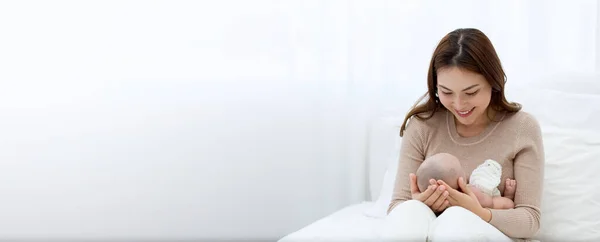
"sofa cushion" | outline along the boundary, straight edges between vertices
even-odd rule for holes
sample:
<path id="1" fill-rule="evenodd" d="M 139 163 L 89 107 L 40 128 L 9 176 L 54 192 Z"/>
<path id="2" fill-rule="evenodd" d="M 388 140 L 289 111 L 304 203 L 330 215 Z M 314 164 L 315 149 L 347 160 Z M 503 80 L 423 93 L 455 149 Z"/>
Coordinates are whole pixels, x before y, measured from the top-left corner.
<path id="1" fill-rule="evenodd" d="M 600 174 L 600 163 L 598 159 L 600 155 L 600 76 L 592 74 L 564 74 L 542 79 L 532 84 L 514 91 L 514 99 L 523 104 L 523 110 L 531 113 L 537 118 L 541 126 L 545 152 L 545 166 L 544 189 L 542 201 L 541 229 L 536 238 L 542 241 L 568 241 L 572 240 L 593 241 L 600 241 L 600 191 L 597 187 L 596 179 Z"/>

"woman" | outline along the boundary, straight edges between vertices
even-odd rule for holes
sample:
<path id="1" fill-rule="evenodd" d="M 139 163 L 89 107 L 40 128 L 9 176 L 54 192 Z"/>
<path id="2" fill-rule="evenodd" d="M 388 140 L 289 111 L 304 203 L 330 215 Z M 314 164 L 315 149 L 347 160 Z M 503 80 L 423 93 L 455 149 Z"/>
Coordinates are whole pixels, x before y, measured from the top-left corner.
<path id="1" fill-rule="evenodd" d="M 544 154 L 540 127 L 535 118 L 521 110 L 519 104 L 508 102 L 504 96 L 505 74 L 492 44 L 485 34 L 476 29 L 457 29 L 444 37 L 436 48 L 430 63 L 428 75 L 428 90 L 426 102 L 417 105 L 408 112 L 400 131 L 402 142 L 399 164 L 393 196 L 388 211 L 385 236 L 415 241 L 438 240 L 473 241 L 477 240 L 496 241 L 509 241 L 532 238 L 540 228 L 540 207 L 543 184 Z M 441 181 L 431 180 L 427 191 L 419 192 L 414 174 L 419 166 L 426 158 L 439 153 L 449 153 L 459 158 L 466 175 L 487 159 L 493 159 L 502 165 L 502 181 L 498 188 L 503 193 L 506 183 L 516 179 L 515 208 L 503 210 L 483 208 L 466 185 L 469 177 L 459 178 L 459 190 L 453 189 Z"/>

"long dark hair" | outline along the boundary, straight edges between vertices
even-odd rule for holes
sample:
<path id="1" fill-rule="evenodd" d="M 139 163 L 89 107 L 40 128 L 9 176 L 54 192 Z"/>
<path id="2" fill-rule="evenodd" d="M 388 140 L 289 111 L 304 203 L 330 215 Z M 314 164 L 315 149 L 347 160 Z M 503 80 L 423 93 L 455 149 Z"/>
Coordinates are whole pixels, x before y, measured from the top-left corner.
<path id="1" fill-rule="evenodd" d="M 429 119 L 440 109 L 445 109 L 436 95 L 437 91 L 437 71 L 443 68 L 456 67 L 483 75 L 492 88 L 492 93 L 490 103 L 490 107 L 497 111 L 517 112 L 521 109 L 521 105 L 517 103 L 507 101 L 504 94 L 504 88 L 506 80 L 506 76 L 494 47 L 488 37 L 478 29 L 470 28 L 461 28 L 451 32 L 442 38 L 435 50 L 431 59 L 427 77 L 428 87 L 428 92 L 419 99 L 407 114 L 401 127 L 399 136 L 403 136 L 408 120 L 414 116 L 420 119 Z M 425 97 L 427 102 L 419 104 Z"/>

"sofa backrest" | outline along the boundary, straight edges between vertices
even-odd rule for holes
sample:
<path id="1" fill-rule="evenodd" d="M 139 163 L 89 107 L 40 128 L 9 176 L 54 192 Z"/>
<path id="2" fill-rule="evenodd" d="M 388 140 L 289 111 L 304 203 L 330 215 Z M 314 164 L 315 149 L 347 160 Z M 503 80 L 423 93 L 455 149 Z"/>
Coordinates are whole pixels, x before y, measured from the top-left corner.
<path id="1" fill-rule="evenodd" d="M 514 92 L 515 96 L 523 105 L 524 110 L 533 114 L 538 120 L 540 124 L 544 141 L 545 157 L 545 173 L 542 206 L 541 228 L 537 238 L 542 241 L 600 241 L 600 190 L 596 179 L 600 176 L 600 74 L 563 74 L 541 79 Z"/>

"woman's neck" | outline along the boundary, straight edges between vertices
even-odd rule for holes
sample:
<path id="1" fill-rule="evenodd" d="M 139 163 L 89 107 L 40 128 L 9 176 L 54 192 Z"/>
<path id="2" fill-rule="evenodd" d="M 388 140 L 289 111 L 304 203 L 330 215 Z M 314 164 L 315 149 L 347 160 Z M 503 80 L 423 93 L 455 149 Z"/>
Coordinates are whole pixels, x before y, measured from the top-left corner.
<path id="1" fill-rule="evenodd" d="M 465 125 L 461 123 L 454 117 L 455 121 L 456 129 L 457 133 L 462 137 L 471 137 L 476 136 L 482 133 L 487 127 L 490 124 L 491 120 L 495 118 L 496 111 L 488 107 L 488 109 L 482 114 L 480 118 L 470 125 Z"/>

